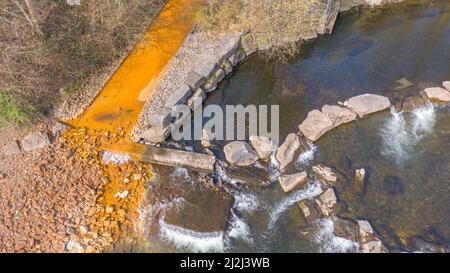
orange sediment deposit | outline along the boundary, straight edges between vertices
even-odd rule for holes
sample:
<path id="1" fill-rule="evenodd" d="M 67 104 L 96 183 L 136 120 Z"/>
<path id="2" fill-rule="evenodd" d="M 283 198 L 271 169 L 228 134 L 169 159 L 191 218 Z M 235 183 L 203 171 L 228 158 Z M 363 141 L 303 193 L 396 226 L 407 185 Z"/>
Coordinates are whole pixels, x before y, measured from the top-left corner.
<path id="1" fill-rule="evenodd" d="M 150 26 L 142 41 L 138 43 L 111 78 L 89 108 L 78 118 L 67 122 L 76 127 L 86 127 L 90 128 L 114 130 L 118 127 L 123 127 L 128 132 L 136 120 L 145 102 L 151 95 L 165 66 L 176 53 L 193 25 L 195 15 L 204 1 L 196 0 L 169 0 L 160 14 Z"/>
<path id="2" fill-rule="evenodd" d="M 104 149 L 112 144 L 128 142 L 130 132 L 145 102 L 151 95 L 165 66 L 176 53 L 193 25 L 195 15 L 204 1 L 196 0 L 169 0 L 162 11 L 149 28 L 143 40 L 137 44 L 134 49 L 111 78 L 89 108 L 78 118 L 66 122 L 74 127 L 65 133 L 60 139 L 66 145 L 72 147 L 78 157 L 89 163 L 88 169 L 94 166 L 101 170 L 102 182 L 100 187 L 96 189 L 98 198 L 95 207 L 91 207 L 87 213 L 88 220 L 86 226 L 80 227 L 79 242 L 82 246 L 82 251 L 93 252 L 106 250 L 120 238 L 126 238 L 140 236 L 133 231 L 139 219 L 137 211 L 144 189 L 144 184 L 152 175 L 151 164 L 131 161 L 121 164 L 111 163 L 107 164 L 103 162 L 102 154 Z"/>

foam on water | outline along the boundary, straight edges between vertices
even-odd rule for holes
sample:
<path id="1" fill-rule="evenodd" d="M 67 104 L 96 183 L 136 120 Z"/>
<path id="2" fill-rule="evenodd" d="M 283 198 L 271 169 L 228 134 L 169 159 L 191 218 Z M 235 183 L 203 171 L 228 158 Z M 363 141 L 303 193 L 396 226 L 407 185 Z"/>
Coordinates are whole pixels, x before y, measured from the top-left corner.
<path id="1" fill-rule="evenodd" d="M 404 117 L 402 112 L 397 112 L 393 106 L 391 109 L 391 116 L 387 119 L 385 123 L 381 129 L 381 135 L 383 142 L 383 147 L 381 153 L 386 156 L 394 158 L 397 163 L 400 163 L 404 160 L 408 159 L 409 154 L 407 149 L 411 146 L 411 139 L 407 130 L 407 125 Z"/>
<path id="2" fill-rule="evenodd" d="M 339 237 L 334 234 L 334 222 L 330 219 L 327 218 L 318 220 L 318 224 L 321 228 L 317 235 L 315 236 L 313 240 L 320 248 L 320 252 L 331 253 L 359 252 L 359 244 L 345 238 Z"/>
<path id="3" fill-rule="evenodd" d="M 232 210 L 231 214 L 231 218 L 229 222 L 229 227 L 226 233 L 226 238 L 227 244 L 229 244 L 229 240 L 230 238 L 239 239 L 243 240 L 249 244 L 253 244 L 253 238 L 252 238 L 250 233 L 250 229 L 246 222 L 242 218 L 238 217 Z"/>
<path id="4" fill-rule="evenodd" d="M 413 111 L 412 116 L 413 114 L 412 127 L 412 133 L 414 136 L 416 141 L 418 141 L 426 135 L 431 134 L 434 128 L 436 121 L 436 112 L 434 107 L 430 102 L 425 106 L 417 109 Z"/>
<path id="5" fill-rule="evenodd" d="M 234 179 L 228 176 L 224 168 L 224 167 L 219 164 L 217 164 L 216 169 L 216 175 L 219 176 L 222 181 L 223 182 L 231 185 L 237 188 L 240 188 L 241 185 L 245 183 L 244 182 L 240 180 L 236 179 Z"/>
<path id="6" fill-rule="evenodd" d="M 269 158 L 270 162 L 269 169 L 270 182 L 273 183 L 277 181 L 279 176 L 280 176 L 279 167 L 279 163 L 276 158 L 275 153 L 274 151 L 270 156 Z"/>
<path id="7" fill-rule="evenodd" d="M 225 248 L 224 235 L 222 231 L 212 232 L 198 232 L 173 225 L 166 223 L 161 218 L 159 222 L 160 228 L 160 237 L 165 240 L 169 242 L 179 249 L 184 249 L 190 252 L 203 252 L 201 253 L 210 252 L 224 252 Z"/>
<path id="8" fill-rule="evenodd" d="M 245 192 L 242 191 L 234 193 L 234 203 L 233 208 L 240 212 L 250 212 L 256 210 L 258 207 L 260 202 L 257 196 L 249 192 Z"/>
<path id="9" fill-rule="evenodd" d="M 192 178 L 189 174 L 188 170 L 185 168 L 178 167 L 173 170 L 173 171 L 170 175 L 172 180 L 177 178 L 181 178 L 186 180 L 187 181 L 192 182 L 193 179 Z"/>
<path id="10" fill-rule="evenodd" d="M 321 184 L 316 181 L 310 182 L 302 189 L 295 192 L 291 194 L 286 198 L 276 204 L 271 211 L 269 216 L 270 220 L 268 225 L 269 229 L 272 229 L 279 218 L 283 212 L 293 205 L 302 200 L 312 198 L 322 193 Z"/>
<path id="11" fill-rule="evenodd" d="M 413 111 L 411 117 L 408 116 L 408 123 L 403 112 L 398 112 L 393 108 L 391 108 L 391 115 L 381 129 L 381 134 L 383 141 L 382 155 L 394 158 L 397 163 L 400 163 L 411 158 L 414 147 L 422 138 L 432 133 L 436 122 L 436 113 L 435 108 L 431 103 L 430 103 Z"/>
<path id="12" fill-rule="evenodd" d="M 125 154 L 116 153 L 108 151 L 104 151 L 102 155 L 103 162 L 107 164 L 112 163 L 117 164 L 115 165 L 123 164 L 127 163 L 127 162 L 132 160 L 130 156 Z"/>
<path id="13" fill-rule="evenodd" d="M 296 165 L 299 167 L 304 166 L 308 166 L 310 163 L 314 158 L 314 156 L 317 150 L 317 146 L 311 143 L 308 143 L 309 147 L 309 149 L 299 155 L 296 161 Z"/>

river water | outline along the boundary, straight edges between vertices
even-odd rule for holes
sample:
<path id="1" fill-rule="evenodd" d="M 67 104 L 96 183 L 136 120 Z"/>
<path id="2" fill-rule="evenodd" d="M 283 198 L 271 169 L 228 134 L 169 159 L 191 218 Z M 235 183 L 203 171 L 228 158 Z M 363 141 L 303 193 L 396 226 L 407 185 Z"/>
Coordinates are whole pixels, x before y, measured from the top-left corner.
<path id="1" fill-rule="evenodd" d="M 288 134 L 294 132 L 310 110 L 364 93 L 373 93 L 388 96 L 395 105 L 406 97 L 416 95 L 423 87 L 440 86 L 443 80 L 450 80 L 450 1 L 437 1 L 412 1 L 392 7 L 352 11 L 340 16 L 333 34 L 316 40 L 304 46 L 300 54 L 287 62 L 267 61 L 262 54 L 251 57 L 208 98 L 206 103 L 224 106 L 228 104 L 280 105 L 280 131 L 282 140 Z M 335 169 L 341 178 L 336 190 L 343 211 L 340 216 L 351 219 L 368 219 L 389 249 L 395 251 L 414 251 L 407 244 L 414 235 L 445 246 L 450 246 L 449 144 L 450 128 L 448 107 L 429 105 L 408 115 L 392 109 L 337 128 L 320 139 L 310 152 L 299 157 L 296 166 L 298 170 L 309 170 L 314 163 L 322 163 Z M 229 184 L 246 184 L 245 190 L 234 190 L 232 200 L 225 200 L 222 193 L 205 189 L 199 185 L 197 175 L 186 170 L 159 167 L 155 168 L 157 174 L 147 187 L 148 201 L 143 202 L 141 220 L 145 238 L 140 245 L 131 247 L 132 251 L 253 252 L 327 252 L 354 251 L 358 248 L 350 241 L 332 235 L 332 225 L 324 220 L 322 232 L 312 240 L 305 240 L 298 232 L 306 225 L 297 205 L 298 201 L 322 193 L 316 181 L 310 181 L 306 188 L 286 195 L 276 183 L 266 185 L 275 175 L 269 162 L 248 169 L 239 171 L 231 169 L 216 174 Z M 362 190 L 355 190 L 352 185 L 353 170 L 364 167 L 368 174 L 367 182 Z M 407 79 L 413 86 L 398 90 L 399 79 Z M 223 158 L 221 150 L 224 143 L 219 143 L 213 152 Z M 224 215 L 229 215 L 223 224 Z"/>

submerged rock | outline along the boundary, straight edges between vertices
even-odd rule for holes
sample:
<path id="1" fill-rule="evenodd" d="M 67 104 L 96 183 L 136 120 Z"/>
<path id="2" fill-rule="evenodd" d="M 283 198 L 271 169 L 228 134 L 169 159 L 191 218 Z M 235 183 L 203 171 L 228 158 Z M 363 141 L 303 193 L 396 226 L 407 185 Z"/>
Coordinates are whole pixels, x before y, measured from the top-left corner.
<path id="1" fill-rule="evenodd" d="M 327 216 L 327 217 L 332 215 L 334 211 L 334 207 L 337 203 L 337 198 L 333 188 L 329 188 L 316 199 L 316 202 L 320 209 L 323 215 Z"/>
<path id="2" fill-rule="evenodd" d="M 243 141 L 237 141 L 227 144 L 224 148 L 225 156 L 228 162 L 235 166 L 249 166 L 255 163 L 259 159 L 258 155 L 252 148 L 249 144 Z"/>
<path id="3" fill-rule="evenodd" d="M 23 150 L 29 152 L 29 151 L 33 151 L 44 148 L 50 145 L 51 143 L 49 138 L 47 134 L 45 133 L 40 132 L 36 132 L 30 134 L 21 140 L 21 146 Z"/>
<path id="4" fill-rule="evenodd" d="M 277 162 L 278 160 L 280 170 L 282 171 L 286 168 L 288 164 L 292 162 L 294 158 L 294 156 L 296 152 L 300 146 L 300 142 L 299 138 L 296 134 L 292 133 L 287 136 L 285 142 L 277 149 L 276 156 Z"/>
<path id="5" fill-rule="evenodd" d="M 325 114 L 318 110 L 311 110 L 308 114 L 305 120 L 298 127 L 301 133 L 307 138 L 313 142 L 317 140 L 327 132 L 333 128 L 333 123 L 331 119 Z"/>
<path id="6" fill-rule="evenodd" d="M 357 116 L 358 115 L 349 109 L 344 107 L 336 106 L 324 105 L 322 108 L 322 112 L 326 115 L 332 120 L 334 127 L 337 127 L 345 123 L 347 123 L 355 120 Z"/>
<path id="7" fill-rule="evenodd" d="M 423 90 L 423 92 L 430 101 L 445 102 L 446 102 L 450 101 L 450 92 L 447 90 L 443 88 L 439 87 L 433 87 L 431 88 L 427 88 Z"/>
<path id="8" fill-rule="evenodd" d="M 419 237 L 413 237 L 409 239 L 408 244 L 408 248 L 416 252 L 429 253 L 447 253 L 448 251 L 444 246 L 426 241 Z"/>
<path id="9" fill-rule="evenodd" d="M 357 96 L 353 97 L 344 102 L 343 105 L 349 108 L 358 114 L 360 118 L 364 117 L 366 115 L 384 110 L 390 108 L 391 104 L 388 98 L 383 96 L 371 94 L 364 94 Z"/>
<path id="10" fill-rule="evenodd" d="M 355 189 L 359 192 L 363 191 L 364 187 L 366 174 L 366 170 L 363 168 L 362 168 L 355 171 L 354 184 Z"/>
<path id="11" fill-rule="evenodd" d="M 261 160 L 262 159 L 266 159 L 271 155 L 275 148 L 273 142 L 270 138 L 263 136 L 258 136 L 252 135 L 249 139 L 253 147 L 258 154 Z"/>
<path id="12" fill-rule="evenodd" d="M 358 240 L 358 230 L 357 226 L 354 222 L 337 217 L 333 217 L 332 220 L 334 224 L 334 234 L 339 237 L 345 238 L 355 242 Z"/>
<path id="13" fill-rule="evenodd" d="M 295 190 L 295 189 L 305 185 L 307 181 L 308 177 L 307 178 L 307 174 L 305 171 L 303 172 L 290 175 L 284 175 L 279 177 L 279 182 L 284 192 L 289 192 Z"/>

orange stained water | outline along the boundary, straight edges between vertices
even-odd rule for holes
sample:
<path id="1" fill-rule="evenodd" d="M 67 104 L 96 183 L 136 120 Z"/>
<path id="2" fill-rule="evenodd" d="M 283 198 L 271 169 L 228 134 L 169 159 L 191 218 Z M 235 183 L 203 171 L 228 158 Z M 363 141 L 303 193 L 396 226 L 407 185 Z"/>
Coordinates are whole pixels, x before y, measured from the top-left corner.
<path id="1" fill-rule="evenodd" d="M 160 14 L 150 26 L 143 40 L 139 42 L 130 54 L 120 66 L 91 105 L 80 117 L 66 122 L 76 127 L 87 127 L 93 129 L 105 129 L 113 131 L 120 127 L 129 133 L 145 102 L 151 95 L 165 66 L 176 53 L 192 27 L 196 13 L 200 8 L 203 2 L 202 0 L 169 0 Z"/>

